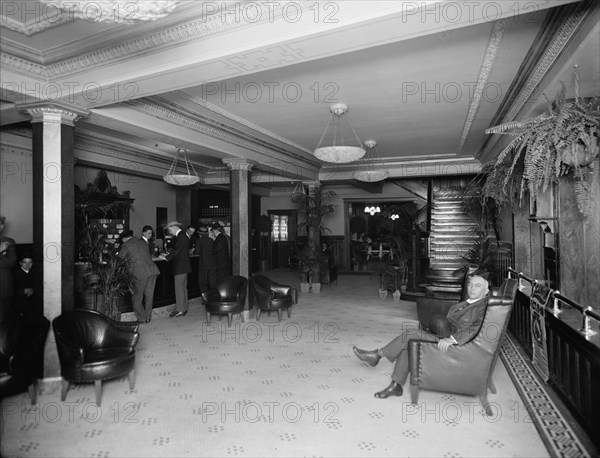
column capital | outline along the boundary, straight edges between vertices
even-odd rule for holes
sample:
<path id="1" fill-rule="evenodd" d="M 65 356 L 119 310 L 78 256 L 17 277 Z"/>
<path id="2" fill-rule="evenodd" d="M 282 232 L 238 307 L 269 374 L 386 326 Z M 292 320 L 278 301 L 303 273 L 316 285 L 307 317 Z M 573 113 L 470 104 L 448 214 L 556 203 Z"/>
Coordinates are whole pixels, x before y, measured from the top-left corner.
<path id="1" fill-rule="evenodd" d="M 303 185 L 307 186 L 309 189 L 310 190 L 314 189 L 320 186 L 321 186 L 321 182 L 319 180 L 315 180 L 313 181 L 302 181 Z"/>
<path id="2" fill-rule="evenodd" d="M 247 159 L 241 158 L 225 158 L 221 161 L 228 166 L 230 170 L 251 170 L 254 165 L 256 165 L 256 162 Z"/>
<path id="3" fill-rule="evenodd" d="M 74 124 L 79 118 L 89 116 L 90 112 L 89 111 L 70 104 L 62 103 L 29 102 L 27 103 L 17 104 L 16 106 L 19 110 L 32 116 L 32 123 L 43 122 L 52 122 L 74 126 Z"/>

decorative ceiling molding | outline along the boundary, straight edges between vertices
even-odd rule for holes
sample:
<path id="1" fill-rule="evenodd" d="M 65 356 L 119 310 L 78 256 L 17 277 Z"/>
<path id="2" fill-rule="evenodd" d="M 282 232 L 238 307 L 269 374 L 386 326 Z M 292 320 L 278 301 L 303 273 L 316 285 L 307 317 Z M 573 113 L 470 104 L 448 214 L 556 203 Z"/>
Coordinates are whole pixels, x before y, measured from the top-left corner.
<path id="1" fill-rule="evenodd" d="M 247 127 L 277 141 L 304 152 L 308 154 L 312 154 L 312 151 L 270 131 L 250 122 L 244 118 L 235 115 L 199 97 L 190 95 L 182 90 L 175 91 L 175 92 L 175 93 L 202 107 Z"/>
<path id="2" fill-rule="evenodd" d="M 500 124 L 514 120 L 518 113 L 529 99 L 541 81 L 580 25 L 585 17 L 588 9 L 586 2 L 583 2 L 568 6 L 572 9 L 569 15 L 564 21 L 558 32 L 554 37 L 541 58 L 537 63 L 533 71 L 529 76 L 527 81 L 520 91 L 509 110 Z"/>
<path id="3" fill-rule="evenodd" d="M 78 128 L 75 136 L 77 141 L 76 145 L 87 145 L 85 149 L 92 152 L 109 151 L 116 150 L 120 152 L 119 158 L 136 162 L 151 166 L 162 168 L 166 171 L 172 163 L 172 157 L 163 155 L 165 154 L 151 148 L 145 147 L 136 143 L 126 141 L 107 135 L 101 134 Z M 215 167 L 192 161 L 194 166 L 202 170 L 202 174 L 211 171 L 218 171 L 222 167 Z"/>
<path id="4" fill-rule="evenodd" d="M 121 103 L 135 110 L 183 127 L 189 128 L 193 130 L 244 148 L 266 156 L 280 162 L 283 165 L 295 164 L 295 161 L 301 161 L 307 164 L 307 168 L 320 167 L 319 161 L 313 158 L 308 159 L 287 151 L 283 153 L 278 152 L 274 147 L 266 147 L 254 141 L 248 139 L 245 134 L 238 131 L 234 133 L 227 131 L 223 128 L 223 124 L 218 125 L 213 121 L 205 118 L 201 121 L 194 119 L 199 117 L 199 114 L 192 113 L 184 108 L 173 104 L 169 107 L 143 99 L 136 99 Z"/>
<path id="5" fill-rule="evenodd" d="M 490 125 L 498 125 L 513 121 L 532 96 L 545 76 L 550 70 L 582 23 L 593 8 L 592 2 L 584 1 L 566 5 L 549 13 L 549 18 L 542 26 L 540 34 L 518 72 L 505 100 Z M 485 138 L 476 155 L 481 161 L 487 162 L 493 157 L 492 153 L 501 136 L 497 135 L 490 135 Z M 541 50 L 536 48 L 539 41 L 543 41 Z M 551 33 L 549 39 L 543 36 Z"/>
<path id="6" fill-rule="evenodd" d="M 479 109 L 485 87 L 493 67 L 503 39 L 508 29 L 507 21 L 503 19 L 494 23 L 492 29 L 478 77 L 477 82 L 463 129 L 459 145 L 457 149 L 457 154 L 461 153 L 472 126 L 472 124 Z"/>
<path id="7" fill-rule="evenodd" d="M 205 38 L 226 31 L 247 26 L 236 14 L 219 14 L 215 13 L 207 17 L 174 26 L 114 45 L 90 52 L 52 64 L 45 66 L 40 62 L 32 63 L 11 54 L 12 43 L 3 43 L 4 52 L 7 56 L 2 58 L 2 65 L 16 72 L 27 75 L 41 77 L 48 80 L 70 76 L 83 71 L 88 71 L 146 55 Z M 280 18 L 283 13 L 283 6 L 278 1 L 273 9 L 273 2 L 252 2 L 256 7 L 260 7 L 261 11 L 260 19 L 252 23 L 254 25 Z M 303 9 L 311 8 L 309 4 L 301 2 L 298 6 Z M 224 2 L 220 6 L 225 9 L 228 2 Z"/>
<path id="8" fill-rule="evenodd" d="M 3 14 L 0 17 L 0 25 L 8 29 L 22 34 L 27 36 L 31 36 L 35 34 L 58 26 L 70 22 L 67 16 L 63 15 L 56 11 L 53 15 L 49 16 L 45 14 L 25 22 L 21 22 L 14 19 Z"/>
<path id="9" fill-rule="evenodd" d="M 0 64 L 3 68 L 8 69 L 16 73 L 22 74 L 30 77 L 36 79 L 48 80 L 48 75 L 47 66 L 14 56 L 3 51 L 0 51 Z"/>

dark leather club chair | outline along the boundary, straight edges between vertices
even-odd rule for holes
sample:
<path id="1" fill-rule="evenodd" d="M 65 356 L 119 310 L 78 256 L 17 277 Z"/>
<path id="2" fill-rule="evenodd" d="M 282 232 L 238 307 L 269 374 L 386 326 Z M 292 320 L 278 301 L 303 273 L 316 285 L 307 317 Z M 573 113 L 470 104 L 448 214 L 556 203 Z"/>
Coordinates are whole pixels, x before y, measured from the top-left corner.
<path id="1" fill-rule="evenodd" d="M 493 414 L 487 399 L 487 391 L 497 392 L 492 380 L 492 374 L 499 354 L 502 341 L 507 329 L 509 317 L 514 303 L 518 285 L 518 279 L 506 279 L 500 288 L 492 288 L 482 326 L 477 335 L 469 342 L 461 346 L 452 346 L 445 354 L 437 348 L 437 343 L 418 340 L 410 340 L 408 350 L 410 373 L 411 403 L 417 404 L 419 389 L 423 389 L 467 395 L 478 396 L 488 416 Z"/>
<path id="2" fill-rule="evenodd" d="M 478 270 L 478 266 L 474 265 L 470 265 L 465 273 L 462 282 L 460 297 L 452 298 L 433 296 L 423 296 L 417 298 L 417 312 L 420 325 L 423 329 L 428 330 L 430 322 L 432 316 L 437 315 L 441 315 L 446 316 L 451 306 L 468 298 L 468 291 L 467 287 L 469 276 Z"/>
<path id="3" fill-rule="evenodd" d="M 127 324 L 115 321 L 96 311 L 79 309 L 64 313 L 53 320 L 52 324 L 54 331 L 61 368 L 62 384 L 61 400 L 65 401 L 70 383 L 94 383 L 97 406 L 101 405 L 102 381 L 128 375 L 130 389 L 134 389 L 135 381 L 135 347 L 139 339 L 135 324 Z"/>
<path id="4" fill-rule="evenodd" d="M 228 326 L 231 326 L 233 314 L 240 314 L 243 322 L 245 317 L 241 313 L 244 309 L 248 286 L 248 281 L 245 277 L 239 276 L 230 276 L 225 278 L 214 287 L 209 290 L 204 297 L 208 324 L 211 322 L 211 315 L 218 315 L 220 316 L 227 315 L 228 319 Z"/>
<path id="5" fill-rule="evenodd" d="M 44 347 L 50 325 L 49 320 L 43 316 L 31 315 L 24 315 L 6 321 L 0 324 L 0 397 L 5 397 L 25 391 L 29 391 L 31 403 L 36 405 L 37 399 L 37 379 L 43 376 L 42 371 Z"/>
<path id="6" fill-rule="evenodd" d="M 250 303 L 251 307 L 256 307 L 256 320 L 259 320 L 262 311 L 267 311 L 269 317 L 272 311 L 276 311 L 278 315 L 278 320 L 281 321 L 282 310 L 287 310 L 288 319 L 291 317 L 291 310 L 294 300 L 293 287 L 280 284 L 263 275 L 255 275 L 250 281 Z"/>

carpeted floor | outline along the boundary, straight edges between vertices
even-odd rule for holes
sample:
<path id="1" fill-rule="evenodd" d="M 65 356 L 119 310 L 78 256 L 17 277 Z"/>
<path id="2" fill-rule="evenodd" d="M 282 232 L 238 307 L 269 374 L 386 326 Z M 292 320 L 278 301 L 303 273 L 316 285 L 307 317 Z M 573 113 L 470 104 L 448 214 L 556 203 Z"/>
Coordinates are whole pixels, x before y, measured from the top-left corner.
<path id="1" fill-rule="evenodd" d="M 126 378 L 104 383 L 102 406 L 96 408 L 93 385 L 79 385 L 70 389 L 65 403 L 60 402 L 60 392 L 43 393 L 33 408 L 25 394 L 3 400 L 1 450 L 3 457 L 173 457 L 186 456 L 219 457 L 240 456 L 405 457 L 534 457 L 557 456 L 556 448 L 546 447 L 502 361 L 498 363 L 493 378 L 499 393 L 488 396 L 495 414 L 491 417 L 484 416 L 478 398 L 423 391 L 416 406 L 411 404 L 408 395 L 380 401 L 372 395 L 389 383 L 392 365 L 384 360 L 374 369 L 360 362 L 352 353 L 352 344 L 368 349 L 380 347 L 396 336 L 403 321 L 416 319 L 415 303 L 378 300 L 376 280 L 365 276 L 339 276 L 338 286 L 325 287 L 320 295 L 302 294 L 289 320 L 285 314 L 280 324 L 275 315 L 242 323 L 238 316 L 230 329 L 225 320 L 207 324 L 203 308 L 195 299 L 186 318 L 166 318 L 167 308 L 157 309 L 151 324 L 141 326 L 141 336 L 136 355 L 136 388 L 130 392 Z M 285 271 L 270 272 L 272 279 L 297 286 L 299 281 Z M 566 447 L 571 453 L 576 447 Z"/>

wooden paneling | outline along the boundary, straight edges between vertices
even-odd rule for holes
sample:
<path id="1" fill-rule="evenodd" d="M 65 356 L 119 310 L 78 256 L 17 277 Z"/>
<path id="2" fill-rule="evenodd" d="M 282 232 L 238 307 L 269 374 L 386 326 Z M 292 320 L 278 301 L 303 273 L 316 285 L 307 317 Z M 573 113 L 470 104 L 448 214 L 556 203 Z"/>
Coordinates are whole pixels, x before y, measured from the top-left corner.
<path id="1" fill-rule="evenodd" d="M 587 340 L 578 332 L 570 326 L 548 312 L 546 318 L 546 329 L 550 382 L 572 412 L 596 444 L 600 444 L 600 437 L 598 433 L 600 429 L 600 351 L 597 346 Z"/>
<path id="2" fill-rule="evenodd" d="M 600 162 L 597 158 L 595 165 L 596 177 L 592 182 L 590 192 L 592 207 L 589 216 L 584 217 L 577 208 L 573 178 L 564 178 L 559 188 L 560 210 L 559 219 L 560 232 L 559 236 L 560 270 L 560 289 L 561 293 L 582 304 L 600 310 L 598 299 L 600 295 L 600 244 L 600 182 L 598 175 Z"/>
<path id="3" fill-rule="evenodd" d="M 509 321 L 508 329 L 518 341 L 526 354 L 530 357 L 532 356 L 531 324 L 530 305 L 530 298 L 522 292 L 518 290 L 516 297 L 514 306 Z"/>

